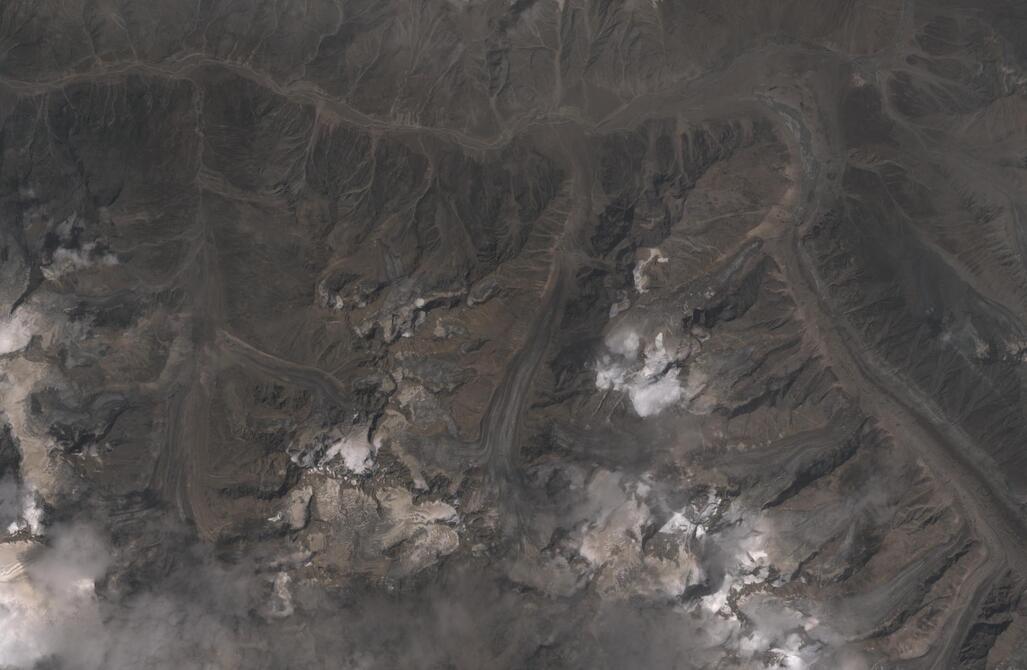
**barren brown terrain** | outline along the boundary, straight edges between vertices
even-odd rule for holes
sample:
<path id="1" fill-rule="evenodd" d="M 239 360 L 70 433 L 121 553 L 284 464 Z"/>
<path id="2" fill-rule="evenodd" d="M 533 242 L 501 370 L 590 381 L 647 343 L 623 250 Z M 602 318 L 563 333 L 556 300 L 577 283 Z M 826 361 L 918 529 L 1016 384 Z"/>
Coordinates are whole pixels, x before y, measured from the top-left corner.
<path id="1" fill-rule="evenodd" d="M 0 0 L 0 669 L 220 668 L 1027 669 L 1027 3 L 1009 0 Z"/>

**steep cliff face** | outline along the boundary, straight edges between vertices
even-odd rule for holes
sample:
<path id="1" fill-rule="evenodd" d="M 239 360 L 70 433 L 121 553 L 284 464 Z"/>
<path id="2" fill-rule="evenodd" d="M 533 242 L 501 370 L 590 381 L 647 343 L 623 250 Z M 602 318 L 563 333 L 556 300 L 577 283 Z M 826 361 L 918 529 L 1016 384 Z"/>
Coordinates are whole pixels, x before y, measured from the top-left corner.
<path id="1" fill-rule="evenodd" d="M 0 4 L 0 668 L 34 668 L 1027 668 L 1027 425 L 1024 421 L 1027 335 L 1027 14 L 1016 2 L 681 0 L 23 1 Z"/>

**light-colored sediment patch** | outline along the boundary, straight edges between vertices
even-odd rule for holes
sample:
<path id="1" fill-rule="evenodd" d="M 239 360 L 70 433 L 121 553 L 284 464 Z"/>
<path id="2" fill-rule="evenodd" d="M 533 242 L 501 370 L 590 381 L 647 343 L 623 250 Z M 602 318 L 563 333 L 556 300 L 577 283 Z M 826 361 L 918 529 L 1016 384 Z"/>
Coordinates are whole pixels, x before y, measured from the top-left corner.
<path id="1" fill-rule="evenodd" d="M 400 576 L 413 574 L 433 565 L 446 556 L 456 551 L 460 544 L 459 534 L 449 525 L 459 522 L 459 517 L 455 508 L 445 502 L 433 501 L 415 504 L 410 493 L 403 489 L 391 488 L 382 492 L 378 499 L 385 511 L 386 523 L 378 538 L 379 545 L 384 552 L 399 546 L 400 551 L 392 567 L 393 575 Z"/>

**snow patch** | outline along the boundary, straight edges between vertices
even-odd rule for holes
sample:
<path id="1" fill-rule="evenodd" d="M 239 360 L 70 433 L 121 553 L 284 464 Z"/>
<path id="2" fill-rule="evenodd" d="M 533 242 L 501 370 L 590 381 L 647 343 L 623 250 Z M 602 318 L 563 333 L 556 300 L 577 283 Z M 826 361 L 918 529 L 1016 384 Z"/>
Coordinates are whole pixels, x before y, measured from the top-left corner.
<path id="1" fill-rule="evenodd" d="M 812 635 L 821 625 L 815 617 L 804 613 L 778 595 L 761 591 L 752 592 L 743 588 L 750 584 L 769 582 L 771 572 L 770 548 L 768 542 L 770 529 L 763 519 L 754 522 L 744 521 L 726 534 L 718 536 L 717 541 L 730 557 L 723 566 L 724 578 L 716 591 L 700 599 L 700 611 L 712 616 L 728 634 L 725 645 L 733 649 L 739 658 L 747 660 L 753 668 L 792 668 L 803 670 L 815 664 L 825 645 Z M 744 628 L 736 615 L 743 612 L 750 625 Z M 667 524 L 677 526 L 684 524 L 674 516 Z"/>
<path id="2" fill-rule="evenodd" d="M 647 293 L 650 283 L 650 279 L 646 273 L 647 269 L 654 261 L 661 264 L 666 263 L 670 260 L 663 255 L 660 249 L 656 248 L 650 248 L 646 250 L 646 256 L 636 262 L 633 272 L 633 279 L 635 288 L 638 293 Z"/>
<path id="3" fill-rule="evenodd" d="M 325 453 L 323 462 L 327 463 L 340 456 L 343 465 L 348 469 L 356 474 L 363 474 L 367 472 L 373 463 L 373 456 L 376 451 L 375 445 L 368 440 L 365 432 L 354 432 L 334 442 Z"/>
<path id="4" fill-rule="evenodd" d="M 51 544 L 44 548 L 34 542 L 0 543 L 0 658 L 6 667 L 31 667 L 51 655 L 72 655 L 79 667 L 103 667 L 100 648 L 92 641 L 103 635 L 102 620 L 94 585 L 107 569 L 109 558 L 105 544 L 89 527 L 73 526 L 60 529 Z"/>

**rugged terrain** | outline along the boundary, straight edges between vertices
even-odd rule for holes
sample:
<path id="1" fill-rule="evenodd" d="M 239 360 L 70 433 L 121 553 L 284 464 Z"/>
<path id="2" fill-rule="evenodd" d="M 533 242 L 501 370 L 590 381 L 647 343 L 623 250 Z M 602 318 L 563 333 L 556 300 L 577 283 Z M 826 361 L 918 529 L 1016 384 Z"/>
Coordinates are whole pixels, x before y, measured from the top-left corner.
<path id="1" fill-rule="evenodd" d="M 0 668 L 936 668 L 1027 669 L 1027 4 L 1005 0 L 161 0 L 3 0 L 0 16 Z"/>

